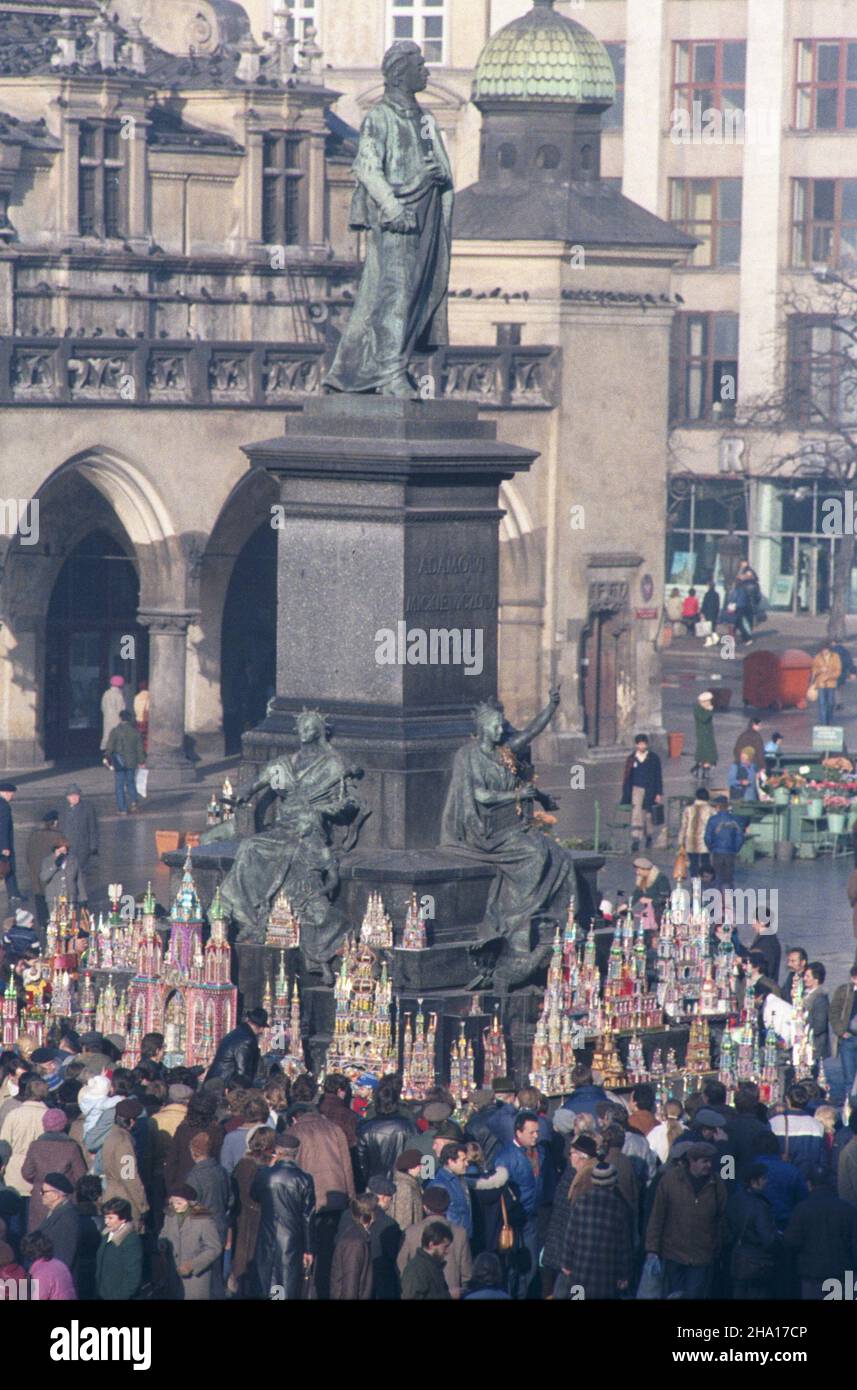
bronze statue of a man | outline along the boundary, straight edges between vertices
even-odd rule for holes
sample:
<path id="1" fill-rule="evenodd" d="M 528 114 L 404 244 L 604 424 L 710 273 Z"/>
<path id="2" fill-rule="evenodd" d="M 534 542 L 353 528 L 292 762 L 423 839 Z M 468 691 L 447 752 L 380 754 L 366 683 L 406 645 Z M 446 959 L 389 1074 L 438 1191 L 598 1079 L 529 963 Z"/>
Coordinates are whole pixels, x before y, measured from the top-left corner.
<path id="1" fill-rule="evenodd" d="M 351 208 L 351 227 L 368 231 L 365 266 L 355 303 L 325 384 L 330 390 L 415 398 L 418 392 L 408 370 L 413 355 L 448 343 L 447 301 L 451 251 L 451 226 L 454 199 L 451 166 L 434 116 L 420 107 L 414 95 L 428 85 L 428 72 L 419 44 L 400 40 L 389 49 L 382 63 L 386 94 L 364 119 L 354 171 L 357 184 Z"/>

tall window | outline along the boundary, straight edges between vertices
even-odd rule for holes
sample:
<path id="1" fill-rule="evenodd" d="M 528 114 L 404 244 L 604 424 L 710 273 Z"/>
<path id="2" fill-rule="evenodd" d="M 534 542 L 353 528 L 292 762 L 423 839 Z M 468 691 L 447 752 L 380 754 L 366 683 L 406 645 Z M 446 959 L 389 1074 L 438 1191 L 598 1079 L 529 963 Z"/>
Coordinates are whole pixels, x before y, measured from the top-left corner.
<path id="1" fill-rule="evenodd" d="M 79 235 L 115 238 L 125 235 L 126 212 L 125 167 L 119 126 L 106 123 L 81 123 L 79 133 L 78 213 Z"/>
<path id="2" fill-rule="evenodd" d="M 699 103 L 702 111 L 716 110 L 722 113 L 745 109 L 745 91 L 746 45 L 744 41 L 690 41 L 674 43 L 673 109 L 692 112 L 694 103 Z"/>
<path id="3" fill-rule="evenodd" d="M 835 267 L 857 263 L 857 179 L 799 179 L 794 181 L 793 262 L 795 266 L 807 267 L 821 263 Z"/>
<path id="4" fill-rule="evenodd" d="M 841 39 L 827 40 L 804 40 L 798 42 L 795 121 L 796 128 L 804 130 L 832 131 L 857 129 L 857 41 Z"/>
<path id="5" fill-rule="evenodd" d="M 605 43 L 605 45 L 613 66 L 616 85 L 616 94 L 614 104 L 604 114 L 602 118 L 602 125 L 605 130 L 618 130 L 623 128 L 624 124 L 625 51 L 627 46 L 623 43 Z"/>
<path id="6" fill-rule="evenodd" d="M 302 164 L 302 142 L 299 137 L 272 134 L 264 137 L 262 236 L 265 243 L 271 245 L 296 245 L 302 241 L 302 190 L 304 178 Z"/>
<path id="7" fill-rule="evenodd" d="M 443 64 L 445 60 L 446 20 L 446 0 L 388 0 L 389 19 L 388 24 L 390 40 L 410 39 L 421 45 L 427 64 Z"/>
<path id="8" fill-rule="evenodd" d="M 857 319 L 836 319 L 830 316 L 792 315 L 788 325 L 789 365 L 789 405 L 793 421 L 798 425 L 822 427 L 839 424 L 854 425 L 857 421 Z"/>
<path id="9" fill-rule="evenodd" d="M 319 32 L 321 28 L 321 9 L 323 0 L 291 0 L 290 9 L 293 36 L 300 41 L 305 40 L 309 27 L 314 26 Z M 274 14 L 281 6 L 284 0 L 268 0 L 266 29 L 272 32 Z"/>
<path id="10" fill-rule="evenodd" d="M 738 385 L 738 348 L 739 320 L 737 315 L 729 313 L 678 313 L 674 319 L 671 352 L 671 389 L 670 412 L 673 423 L 701 422 L 735 418 Z"/>
<path id="11" fill-rule="evenodd" d="M 741 244 L 742 179 L 671 179 L 670 196 L 670 219 L 674 225 L 700 241 L 693 255 L 692 264 L 696 266 L 721 267 L 737 266 L 740 262 Z"/>

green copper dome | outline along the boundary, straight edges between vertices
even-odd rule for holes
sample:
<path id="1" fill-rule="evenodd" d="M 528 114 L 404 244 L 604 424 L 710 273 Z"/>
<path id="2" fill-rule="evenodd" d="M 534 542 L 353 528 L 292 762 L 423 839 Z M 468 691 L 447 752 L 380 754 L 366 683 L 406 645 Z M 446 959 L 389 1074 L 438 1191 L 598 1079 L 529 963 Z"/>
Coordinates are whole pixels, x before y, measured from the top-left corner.
<path id="1" fill-rule="evenodd" d="M 615 78 L 611 60 L 603 44 L 582 25 L 555 12 L 552 0 L 535 0 L 534 8 L 521 18 L 504 27 L 490 38 L 478 61 L 473 88 L 473 100 L 478 104 L 484 100 L 592 104 L 606 108 L 615 101 Z"/>

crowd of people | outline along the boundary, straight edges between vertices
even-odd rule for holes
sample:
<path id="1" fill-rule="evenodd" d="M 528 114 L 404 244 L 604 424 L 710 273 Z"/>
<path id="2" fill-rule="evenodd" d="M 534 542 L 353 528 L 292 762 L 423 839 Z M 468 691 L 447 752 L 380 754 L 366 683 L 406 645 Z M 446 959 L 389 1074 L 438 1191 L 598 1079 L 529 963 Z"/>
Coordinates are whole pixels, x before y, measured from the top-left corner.
<path id="1" fill-rule="evenodd" d="M 461 1106 L 439 1085 L 419 1104 L 401 1100 L 401 1077 L 327 1075 L 321 1088 L 308 1072 L 291 1081 L 258 1049 L 265 1011 L 255 1010 L 223 1041 L 209 1069 L 165 1068 L 162 1035 L 147 1035 L 137 1067 L 122 1066 L 123 1038 L 64 1032 L 58 1048 L 33 1048 L 26 1037 L 0 1057 L 0 1286 L 39 1300 L 324 1300 L 617 1299 L 625 1297 L 819 1298 L 857 1262 L 857 1110 L 837 1109 L 811 1077 L 792 1082 L 784 1106 L 766 1109 L 754 1084 L 740 1084 L 731 1105 L 721 1082 L 711 1079 L 684 1100 L 670 1099 L 659 1114 L 652 1085 L 610 1095 L 581 1062 L 571 1092 L 559 1103 L 503 1077 Z M 857 1062 L 857 966 L 829 1014 L 853 1079 Z M 753 948 L 746 959 L 747 988 L 775 989 L 779 963 Z M 792 950 L 787 968 L 805 974 L 810 996 L 824 985 L 823 967 Z"/>

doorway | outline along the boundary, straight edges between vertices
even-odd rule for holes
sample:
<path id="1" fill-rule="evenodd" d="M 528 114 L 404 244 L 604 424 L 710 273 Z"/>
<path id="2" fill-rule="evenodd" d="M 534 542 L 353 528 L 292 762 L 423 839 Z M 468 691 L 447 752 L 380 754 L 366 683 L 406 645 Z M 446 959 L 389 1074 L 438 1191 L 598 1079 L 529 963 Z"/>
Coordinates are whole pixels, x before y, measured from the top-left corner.
<path id="1" fill-rule="evenodd" d="M 221 643 L 221 688 L 225 751 L 227 755 L 240 751 L 242 733 L 256 726 L 265 718 L 268 700 L 275 694 L 277 606 L 277 532 L 267 521 L 250 536 L 236 559 L 224 604 Z"/>
<path id="2" fill-rule="evenodd" d="M 139 584 L 135 566 L 120 543 L 106 531 L 94 531 L 76 546 L 61 568 L 53 589 L 47 615 L 44 719 L 45 755 L 48 760 L 79 760 L 98 757 L 101 739 L 101 698 L 113 675 L 123 675 L 129 707 L 139 681 L 148 677 L 148 631 L 137 622 Z"/>
<path id="3" fill-rule="evenodd" d="M 590 616 L 589 624 L 583 635 L 582 654 L 584 705 L 584 730 L 591 747 L 615 746 L 619 739 L 618 683 L 620 670 L 624 669 L 622 644 L 628 630 L 627 617 L 618 612 L 601 611 Z"/>

